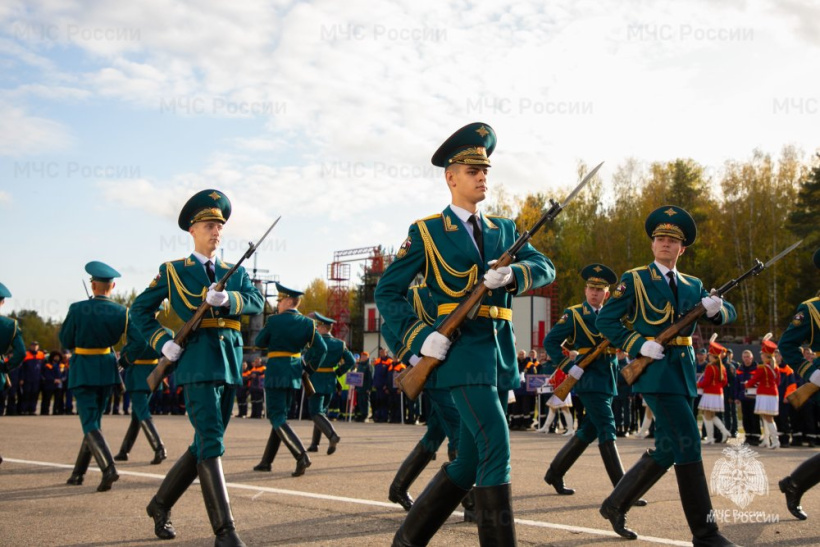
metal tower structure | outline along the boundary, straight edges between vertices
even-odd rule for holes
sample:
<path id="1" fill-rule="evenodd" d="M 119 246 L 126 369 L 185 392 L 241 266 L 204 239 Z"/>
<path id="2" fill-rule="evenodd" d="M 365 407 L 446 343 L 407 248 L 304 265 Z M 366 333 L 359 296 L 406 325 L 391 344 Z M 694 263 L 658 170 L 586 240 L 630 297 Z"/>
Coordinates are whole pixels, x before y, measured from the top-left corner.
<path id="1" fill-rule="evenodd" d="M 335 336 L 350 345 L 350 333 L 351 312 L 349 305 L 351 270 L 351 262 L 367 261 L 365 268 L 365 276 L 372 273 L 380 276 L 389 261 L 390 257 L 385 254 L 381 246 L 371 246 L 358 248 L 336 251 L 332 263 L 328 264 L 327 278 L 330 283 L 328 294 L 328 314 L 336 321 L 335 328 Z"/>

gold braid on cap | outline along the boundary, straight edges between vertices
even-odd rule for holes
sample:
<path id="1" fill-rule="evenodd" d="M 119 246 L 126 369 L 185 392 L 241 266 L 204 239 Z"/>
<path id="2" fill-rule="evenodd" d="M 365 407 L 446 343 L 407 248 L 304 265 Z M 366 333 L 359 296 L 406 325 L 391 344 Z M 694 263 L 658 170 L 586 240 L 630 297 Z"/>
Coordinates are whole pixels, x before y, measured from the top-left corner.
<path id="1" fill-rule="evenodd" d="M 449 159 L 450 164 L 459 163 L 457 164 L 476 165 L 490 165 L 490 161 L 486 153 L 486 147 L 470 147 L 459 152 Z"/>
<path id="2" fill-rule="evenodd" d="M 191 226 L 197 222 L 209 220 L 216 220 L 220 221 L 225 222 L 221 209 L 217 208 L 207 208 L 199 211 L 191 218 L 190 222 Z"/>
<path id="3" fill-rule="evenodd" d="M 652 233 L 652 237 L 662 236 L 666 236 L 676 238 L 682 241 L 686 239 L 682 230 L 679 226 L 669 223 L 659 223 L 655 228 Z"/>
<path id="4" fill-rule="evenodd" d="M 595 288 L 602 288 L 600 289 L 608 288 L 611 284 L 603 278 L 594 277 L 590 277 L 586 280 L 588 286 Z"/>

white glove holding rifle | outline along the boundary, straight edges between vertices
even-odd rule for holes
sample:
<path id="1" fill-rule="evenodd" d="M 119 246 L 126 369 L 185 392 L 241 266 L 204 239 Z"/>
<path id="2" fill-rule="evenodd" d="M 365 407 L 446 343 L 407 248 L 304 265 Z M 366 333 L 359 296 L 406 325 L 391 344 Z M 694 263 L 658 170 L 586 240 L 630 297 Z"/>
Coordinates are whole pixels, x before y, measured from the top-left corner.
<path id="1" fill-rule="evenodd" d="M 444 360 L 452 343 L 447 337 L 438 332 L 432 332 L 424 341 L 421 350 L 421 354 L 427 356 L 432 357 L 440 361 Z"/>

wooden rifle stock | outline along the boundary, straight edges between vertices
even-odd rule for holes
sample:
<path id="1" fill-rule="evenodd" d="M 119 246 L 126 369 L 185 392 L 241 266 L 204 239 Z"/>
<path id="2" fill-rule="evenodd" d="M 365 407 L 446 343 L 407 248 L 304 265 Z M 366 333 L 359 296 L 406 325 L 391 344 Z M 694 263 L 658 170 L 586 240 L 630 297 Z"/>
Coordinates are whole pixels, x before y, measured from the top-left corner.
<path id="1" fill-rule="evenodd" d="M 699 302 L 696 306 L 677 321 L 665 329 L 656 337 L 654 341 L 664 346 L 673 339 L 678 336 L 683 329 L 693 324 L 700 317 L 706 312 L 705 307 Z M 649 357 L 644 356 L 640 356 L 627 365 L 621 370 L 621 374 L 629 385 L 632 385 L 644 371 L 654 360 Z"/>
<path id="2" fill-rule="evenodd" d="M 576 366 L 584 370 L 604 352 L 610 345 L 609 340 L 604 339 L 589 353 Z M 567 395 L 568 395 L 578 380 L 572 376 L 568 374 L 562 383 L 554 390 L 553 394 L 562 400 L 565 400 Z"/>
<path id="3" fill-rule="evenodd" d="M 789 403 L 796 409 L 800 408 L 815 394 L 820 391 L 820 387 L 810 382 L 807 382 L 799 387 L 786 398 Z"/>
<path id="4" fill-rule="evenodd" d="M 309 375 L 304 369 L 302 372 L 302 380 L 306 395 L 309 397 L 313 396 L 316 392 Z"/>

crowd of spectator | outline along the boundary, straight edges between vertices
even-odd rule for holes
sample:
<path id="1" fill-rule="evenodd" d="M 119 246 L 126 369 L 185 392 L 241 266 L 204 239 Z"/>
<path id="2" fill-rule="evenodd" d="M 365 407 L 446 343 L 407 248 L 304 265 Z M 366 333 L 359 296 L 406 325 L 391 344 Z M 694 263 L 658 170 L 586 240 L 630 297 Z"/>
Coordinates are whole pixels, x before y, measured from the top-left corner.
<path id="1" fill-rule="evenodd" d="M 408 424 L 425 423 L 430 408 L 423 396 L 412 402 L 397 389 L 396 378 L 407 366 L 393 357 L 383 348 L 374 360 L 365 352 L 355 355 L 357 363 L 353 373 L 338 378 L 336 392 L 332 398 L 328 414 L 330 419 Z M 584 408 L 580 398 L 570 394 L 563 405 L 557 405 L 549 387 L 538 389 L 542 385 L 557 387 L 562 376 L 545 352 L 520 350 L 518 354 L 518 367 L 522 383 L 510 396 L 508 419 L 511 430 L 571 434 L 584 420 Z M 71 351 L 65 350 L 45 351 L 33 340 L 20 367 L 11 372 L 0 392 L 0 415 L 58 415 L 75 413 L 71 390 L 67 390 Z M 723 391 L 725 404 L 724 413 L 717 413 L 734 439 L 743 430 L 747 444 L 758 446 L 761 438 L 760 418 L 754 413 L 755 397 L 745 387 L 758 365 L 752 351 L 744 350 L 738 362 L 730 349 L 722 361 L 729 381 Z M 799 410 L 793 409 L 784 399 L 804 382 L 788 365 L 783 364 L 780 354 L 775 352 L 779 377 L 779 413 L 775 420 L 781 446 L 817 446 L 817 433 L 820 426 L 820 409 L 811 399 Z M 654 424 L 641 398 L 618 374 L 618 392 L 613 401 L 617 437 L 654 437 Z M 237 417 L 259 419 L 264 418 L 264 386 L 265 364 L 261 356 L 242 363 L 243 384 L 237 391 Z M 185 414 L 182 387 L 176 387 L 172 373 L 152 396 L 150 403 L 152 415 Z M 130 398 L 121 385 L 116 387 L 105 414 L 129 414 Z M 306 398 L 302 390 L 296 390 L 288 419 L 309 419 Z M 707 362 L 707 351 L 703 349 L 697 352 L 697 374 L 702 374 Z M 625 354 L 617 352 L 619 367 L 623 368 L 628 362 Z M 723 442 L 722 433 L 716 431 L 715 442 Z M 697 414 L 697 399 L 692 411 Z"/>

